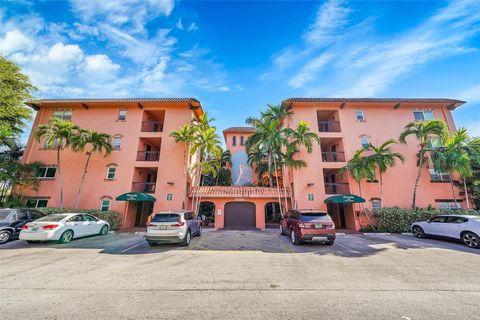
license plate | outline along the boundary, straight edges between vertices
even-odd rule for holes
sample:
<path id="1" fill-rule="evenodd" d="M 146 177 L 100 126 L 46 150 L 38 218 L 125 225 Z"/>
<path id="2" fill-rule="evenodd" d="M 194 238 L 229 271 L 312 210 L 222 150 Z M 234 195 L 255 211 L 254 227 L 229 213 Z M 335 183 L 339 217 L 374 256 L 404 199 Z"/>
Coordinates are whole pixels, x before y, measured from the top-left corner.
<path id="1" fill-rule="evenodd" d="M 38 231 L 39 228 L 37 227 L 32 227 L 31 231 L 33 232 Z"/>
<path id="2" fill-rule="evenodd" d="M 315 228 L 319 229 L 323 228 L 323 224 L 315 224 Z"/>
<path id="3" fill-rule="evenodd" d="M 159 228 L 161 230 L 166 230 L 167 228 L 167 226 L 165 225 L 160 225 Z"/>
<path id="4" fill-rule="evenodd" d="M 327 237 L 314 237 L 313 236 L 312 241 L 326 241 L 327 239 Z"/>

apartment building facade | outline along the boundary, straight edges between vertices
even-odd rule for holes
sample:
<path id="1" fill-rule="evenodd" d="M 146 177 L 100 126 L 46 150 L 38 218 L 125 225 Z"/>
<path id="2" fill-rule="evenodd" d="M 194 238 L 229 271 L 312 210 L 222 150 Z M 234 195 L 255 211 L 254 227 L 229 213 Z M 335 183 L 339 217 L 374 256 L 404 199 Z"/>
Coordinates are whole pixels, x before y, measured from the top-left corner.
<path id="1" fill-rule="evenodd" d="M 371 143 L 378 145 L 389 139 L 397 139 L 407 123 L 437 118 L 445 121 L 451 131 L 455 129 L 451 111 L 463 104 L 463 101 L 448 99 L 359 99 L 337 98 L 290 98 L 282 101 L 295 113 L 284 125 L 294 127 L 303 119 L 321 137 L 321 145 L 314 148 L 312 154 L 300 149 L 299 158 L 306 161 L 307 167 L 298 170 L 277 168 L 284 173 L 279 177 L 278 188 L 258 187 L 256 173 L 247 163 L 246 142 L 254 130 L 247 127 L 233 127 L 223 131 L 226 146 L 232 153 L 232 187 L 200 187 L 184 169 L 184 147 L 168 135 L 204 112 L 196 99 L 151 99 L 41 100 L 29 104 L 38 111 L 33 128 L 55 116 L 70 120 L 77 125 L 110 134 L 113 138 L 115 149 L 108 157 L 98 154 L 93 154 L 79 208 L 115 209 L 123 214 L 123 229 L 145 226 L 150 212 L 191 208 L 193 200 L 211 204 L 215 228 L 263 228 L 278 224 L 280 209 L 298 208 L 327 210 L 332 216 L 338 228 L 357 230 L 369 223 L 362 211 L 363 206 L 371 211 L 381 206 L 379 181 L 362 181 L 360 191 L 356 182 L 347 174 L 339 175 L 339 171 L 352 157 L 355 151 Z M 411 207 L 414 183 L 417 172 L 416 159 L 419 144 L 411 136 L 405 144 L 397 144 L 392 147 L 407 158 L 387 171 L 383 178 L 383 207 Z M 40 186 L 38 191 L 29 190 L 26 195 L 32 206 L 58 207 L 58 180 L 55 173 L 55 151 L 46 150 L 30 136 L 22 162 L 40 161 L 46 165 L 40 173 Z M 423 170 L 417 194 L 417 206 L 422 207 L 465 207 L 465 201 L 459 195 L 454 203 L 448 176 L 427 165 Z M 72 207 L 77 193 L 85 158 L 84 154 L 67 150 L 62 153 L 62 166 L 64 181 L 64 207 Z M 187 203 L 184 202 L 184 189 L 188 190 Z"/>

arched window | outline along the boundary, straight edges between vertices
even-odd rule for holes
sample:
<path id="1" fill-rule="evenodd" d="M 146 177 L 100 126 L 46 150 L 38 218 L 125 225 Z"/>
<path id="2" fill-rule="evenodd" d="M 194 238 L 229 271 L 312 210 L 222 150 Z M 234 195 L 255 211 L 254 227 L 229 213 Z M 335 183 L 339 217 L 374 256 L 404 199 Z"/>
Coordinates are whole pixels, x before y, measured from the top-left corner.
<path id="1" fill-rule="evenodd" d="M 114 180 L 116 177 L 116 173 L 117 165 L 115 164 L 109 164 L 107 167 L 106 179 L 109 180 Z"/>
<path id="2" fill-rule="evenodd" d="M 235 146 L 236 146 L 236 136 L 233 136 L 232 139 L 232 145 Z"/>
<path id="3" fill-rule="evenodd" d="M 362 148 L 366 149 L 367 147 L 368 149 L 369 142 L 370 144 L 369 137 L 365 135 L 361 135 L 363 136 L 360 136 L 360 141 Z"/>
<path id="4" fill-rule="evenodd" d="M 381 200 L 378 198 L 371 198 L 372 208 L 372 210 L 376 210 L 381 209 Z"/>
<path id="5" fill-rule="evenodd" d="M 99 200 L 101 200 L 100 211 L 106 211 L 110 210 L 110 206 L 111 200 L 112 198 L 109 196 L 104 196 Z"/>

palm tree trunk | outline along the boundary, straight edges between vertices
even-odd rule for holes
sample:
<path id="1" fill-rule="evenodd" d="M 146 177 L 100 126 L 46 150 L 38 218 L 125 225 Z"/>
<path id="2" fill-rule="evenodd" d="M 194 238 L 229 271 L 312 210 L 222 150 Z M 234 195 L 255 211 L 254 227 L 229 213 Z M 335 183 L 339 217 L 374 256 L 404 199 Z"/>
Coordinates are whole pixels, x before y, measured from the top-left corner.
<path id="1" fill-rule="evenodd" d="M 60 195 L 59 201 L 59 205 L 60 209 L 63 209 L 63 181 L 61 171 L 60 151 L 60 147 L 57 147 L 57 168 L 59 180 L 59 197 Z"/>
<path id="2" fill-rule="evenodd" d="M 283 165 L 282 174 L 282 183 L 284 191 L 285 203 L 285 210 L 287 213 L 288 209 L 288 199 L 286 187 L 285 182 L 285 175 L 288 174 L 287 170 L 287 166 Z"/>
<path id="3" fill-rule="evenodd" d="M 373 226 L 369 215 L 365 207 L 365 203 L 363 202 L 362 201 L 361 206 L 363 212 L 366 216 L 368 220 L 370 225 Z M 361 185 L 361 181 L 357 181 L 359 190 L 359 196 L 363 198 Z"/>
<path id="4" fill-rule="evenodd" d="M 452 174 L 450 172 L 449 177 L 451 188 L 452 194 L 454 201 L 455 205 L 455 207 L 457 202 L 456 198 L 453 182 Z"/>
<path id="5" fill-rule="evenodd" d="M 283 216 L 283 213 L 281 204 L 280 189 L 278 179 L 278 173 L 276 164 L 276 160 L 274 156 L 273 160 L 274 162 L 274 168 L 276 175 L 275 174 L 276 179 L 276 183 L 277 193 L 279 203 L 280 215 Z"/>
<path id="6" fill-rule="evenodd" d="M 269 183 L 270 187 L 273 187 L 273 178 L 271 170 L 272 166 L 272 153 L 270 149 L 268 152 L 268 171 Z"/>
<path id="7" fill-rule="evenodd" d="M 419 162 L 419 166 L 415 183 L 413 193 L 412 209 L 416 209 L 416 196 L 417 188 L 418 188 L 421 175 L 421 173 L 423 165 L 423 158 L 424 154 L 423 147 L 421 147 L 419 157 L 420 155 Z"/>
<path id="8" fill-rule="evenodd" d="M 76 210 L 78 207 L 79 203 L 83 186 L 90 160 L 92 154 L 91 152 L 87 152 L 87 158 L 85 164 L 84 169 L 79 187 L 79 188 L 75 202 L 74 207 Z"/>
<path id="9" fill-rule="evenodd" d="M 379 173 L 380 195 L 381 208 L 385 207 L 384 206 L 383 201 L 383 180 L 382 173 L 379 169 Z"/>
<path id="10" fill-rule="evenodd" d="M 464 189 L 466 202 L 467 208 L 468 209 L 470 209 L 469 198 L 469 196 L 466 182 L 466 178 L 463 178 Z"/>
<path id="11" fill-rule="evenodd" d="M 187 144 L 184 144 L 184 173 L 185 179 L 184 198 L 182 208 L 186 210 L 188 194 L 188 165 L 187 160 L 188 162 L 188 156 L 187 151 L 188 149 Z"/>
<path id="12" fill-rule="evenodd" d="M 295 190 L 294 192 L 295 196 L 295 209 L 298 209 L 298 197 L 297 199 L 298 192 L 297 194 L 298 186 L 298 181 L 299 169 L 298 167 L 295 171 L 295 182 L 294 186 Z"/>

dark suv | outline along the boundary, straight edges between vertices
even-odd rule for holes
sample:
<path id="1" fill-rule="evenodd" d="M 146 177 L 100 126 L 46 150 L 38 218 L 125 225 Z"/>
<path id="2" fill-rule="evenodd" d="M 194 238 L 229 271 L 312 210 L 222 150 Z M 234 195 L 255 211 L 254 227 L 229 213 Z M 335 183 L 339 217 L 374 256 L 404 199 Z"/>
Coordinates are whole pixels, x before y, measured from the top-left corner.
<path id="1" fill-rule="evenodd" d="M 0 209 L 0 244 L 3 244 L 12 239 L 17 239 L 23 225 L 27 223 L 43 217 L 45 214 L 35 210 L 29 209 Z"/>
<path id="2" fill-rule="evenodd" d="M 328 213 L 326 212 L 315 210 L 300 210 L 297 209 L 293 210 L 289 210 L 284 218 L 280 221 L 280 231 L 282 235 L 289 235 L 293 244 L 298 245 L 305 241 L 321 241 L 328 245 L 333 245 L 336 237 L 336 232 L 335 225 Z"/>

